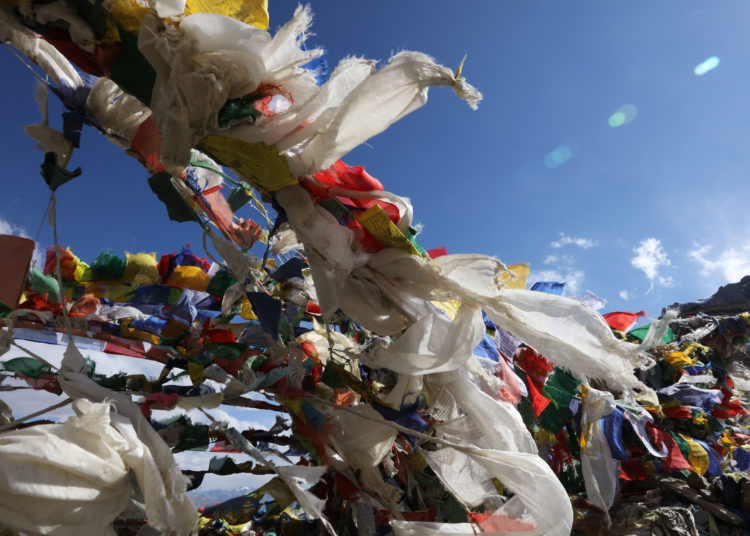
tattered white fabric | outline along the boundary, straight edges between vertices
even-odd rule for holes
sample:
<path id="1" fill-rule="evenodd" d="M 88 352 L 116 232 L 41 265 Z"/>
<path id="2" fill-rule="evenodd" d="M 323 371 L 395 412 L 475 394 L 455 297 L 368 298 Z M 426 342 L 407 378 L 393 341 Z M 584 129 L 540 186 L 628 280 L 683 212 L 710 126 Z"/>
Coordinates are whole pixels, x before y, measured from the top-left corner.
<path id="1" fill-rule="evenodd" d="M 312 20 L 309 8 L 299 7 L 289 22 L 274 35 L 231 18 L 211 13 L 198 13 L 182 18 L 179 29 L 150 16 L 145 17 L 139 34 L 139 48 L 157 73 L 152 102 L 154 120 L 163 137 L 162 161 L 167 169 L 176 171 L 187 164 L 187 152 L 203 137 L 210 134 L 220 134 L 252 143 L 261 142 L 285 152 L 291 172 L 296 176 L 308 175 L 328 167 L 352 149 L 424 104 L 429 86 L 450 86 L 475 109 L 482 95 L 448 68 L 438 65 L 429 56 L 415 52 L 400 52 L 384 67 L 376 71 L 375 62 L 358 59 L 346 59 L 335 69 L 327 83 L 320 87 L 315 84 L 315 73 L 300 67 L 323 52 L 317 49 L 306 51 L 299 47 Z M 217 113 L 228 99 L 241 97 L 255 90 L 262 83 L 282 87 L 291 97 L 277 116 L 249 121 L 239 120 L 231 128 L 218 128 Z"/>
<path id="2" fill-rule="evenodd" d="M 487 474 L 498 479 L 519 497 L 544 534 L 567 534 L 572 524 L 572 512 L 565 490 L 547 464 L 537 455 L 536 446 L 515 408 L 486 395 L 468 380 L 464 367 L 484 333 L 480 307 L 499 325 L 543 353 L 554 362 L 580 376 L 602 379 L 618 390 L 647 389 L 632 375 L 632 368 L 638 364 L 637 350 L 615 339 L 606 323 L 595 311 L 575 300 L 530 291 L 502 289 L 502 276 L 508 270 L 500 261 L 482 255 L 448 255 L 429 261 L 391 248 L 368 257 L 363 266 L 353 266 L 345 260 L 353 258 L 351 249 L 340 264 L 331 252 L 329 237 L 322 237 L 303 226 L 299 231 L 311 262 L 312 271 L 323 305 L 329 296 L 328 311 L 340 308 L 367 328 L 374 329 L 390 318 L 398 318 L 396 311 L 410 324 L 391 344 L 377 345 L 361 359 L 372 368 L 387 368 L 409 376 L 423 375 L 430 381 L 444 383 L 458 406 L 471 417 L 474 427 L 481 431 L 487 446 L 481 449 L 463 444 L 457 449 L 472 461 L 462 461 L 475 474 Z M 365 306 L 359 306 L 359 315 L 348 310 L 345 295 L 364 296 L 365 288 L 386 315 L 368 317 Z M 458 499 L 469 505 L 483 497 L 485 489 L 481 485 L 474 489 L 453 489 Z M 458 299 L 461 303 L 453 319 L 433 305 L 430 300 Z M 380 445 L 382 454 L 392 438 L 382 430 L 376 437 L 363 441 L 362 445 Z M 336 426 L 349 438 L 356 426 L 365 429 L 361 422 L 341 422 Z M 304 206 L 306 193 L 292 187 L 282 194 L 285 201 L 293 191 L 297 199 L 296 206 Z M 432 464 L 457 460 L 449 449 L 433 458 Z M 295 230 L 302 220 L 295 219 L 294 204 L 287 203 L 289 220 Z M 450 468 L 437 467 L 436 471 L 445 481 L 453 477 Z M 372 455 L 371 460 L 377 463 L 380 457 Z M 366 490 L 377 493 L 370 487 L 364 482 Z M 346 247 L 345 240 L 338 247 Z"/>
<path id="3" fill-rule="evenodd" d="M 506 401 L 496 399 L 481 391 L 477 386 L 472 383 L 466 370 L 460 370 L 455 373 L 446 373 L 430 377 L 430 380 L 444 384 L 453 397 L 457 406 L 468 415 L 476 429 L 480 431 L 482 436 L 492 448 L 522 452 L 537 455 L 537 446 L 516 408 Z"/>
<path id="4" fill-rule="evenodd" d="M 267 459 L 260 450 L 255 447 L 236 429 L 230 427 L 225 430 L 226 437 L 236 448 L 249 455 L 262 465 L 276 473 L 281 480 L 289 489 L 304 510 L 310 519 L 320 519 L 329 534 L 336 536 L 336 532 L 322 512 L 325 505 L 325 500 L 318 498 L 308 490 L 318 483 L 328 469 L 326 466 L 277 466 Z"/>
<path id="5" fill-rule="evenodd" d="M 385 423 L 381 424 L 373 423 L 372 419 L 381 420 L 380 416 L 371 406 L 364 405 L 354 407 L 348 412 L 332 410 L 327 410 L 327 417 L 336 425 L 331 428 L 331 441 L 344 460 L 356 467 L 373 467 L 380 463 L 390 452 L 397 433 L 394 429 Z M 362 416 L 369 417 L 369 421 L 360 417 Z"/>
<path id="6" fill-rule="evenodd" d="M 298 68 L 320 54 L 320 50 L 304 51 L 297 45 L 312 20 L 309 9 L 299 7 L 292 19 L 273 37 L 268 33 L 226 16 L 212 13 L 198 13 L 182 18 L 179 28 L 166 24 L 152 15 L 146 15 L 141 25 L 138 40 L 139 49 L 155 70 L 156 75 L 151 104 L 154 121 L 161 134 L 163 142 L 161 156 L 164 167 L 176 174 L 188 164 L 190 151 L 211 129 L 216 129 L 218 112 L 228 99 L 240 97 L 255 90 L 261 83 L 277 85 L 284 84 L 286 90 L 303 98 L 316 87 L 314 73 Z"/>
<path id="7" fill-rule="evenodd" d="M 398 520 L 391 520 L 390 524 L 395 534 L 407 536 L 427 536 L 443 534 L 452 534 L 470 536 L 484 535 L 489 536 L 544 536 L 544 530 L 537 526 L 524 513 L 522 505 L 517 497 L 513 497 L 499 507 L 485 520 L 475 524 L 465 523 L 414 522 Z"/>
<path id="8" fill-rule="evenodd" d="M 250 260 L 239 251 L 229 242 L 222 237 L 209 230 L 207 231 L 213 245 L 221 256 L 234 276 L 240 281 L 245 281 L 251 265 Z"/>
<path id="9" fill-rule="evenodd" d="M 554 536 L 561 536 L 569 534 L 573 519 L 573 513 L 565 490 L 548 465 L 535 453 L 507 450 L 498 450 L 494 448 L 481 448 L 460 438 L 429 437 L 417 432 L 411 431 L 383 418 L 367 405 L 343 410 L 327 412 L 329 416 L 334 413 L 357 415 L 365 418 L 358 421 L 352 421 L 351 427 L 345 423 L 340 427 L 351 430 L 365 430 L 367 424 L 374 422 L 382 423 L 379 440 L 386 441 L 385 428 L 392 428 L 436 443 L 446 449 L 454 449 L 466 455 L 479 465 L 492 477 L 496 478 L 516 494 L 543 534 Z M 390 503 L 380 490 L 388 486 L 380 478 L 376 480 L 365 479 L 367 474 L 372 479 L 372 474 L 364 472 L 364 467 L 360 475 L 360 483 L 366 491 L 384 499 L 385 504 Z M 503 445 L 498 445 L 501 449 L 505 446 L 511 449 L 519 445 L 512 445 L 514 439 L 510 439 Z M 359 449 L 362 449 L 371 438 L 363 438 Z M 511 438 L 520 437 L 520 430 L 510 434 Z M 453 460 L 452 456 L 448 453 L 445 460 Z M 339 450 L 339 445 L 334 442 L 334 446 Z M 345 461 L 352 463 L 345 455 Z"/>
<path id="10" fill-rule="evenodd" d="M 607 300 L 598 296 L 591 291 L 587 291 L 584 295 L 574 297 L 574 299 L 586 305 L 592 309 L 596 311 L 600 310 L 606 306 Z"/>
<path id="11" fill-rule="evenodd" d="M 629 411 L 625 411 L 625 420 L 630 423 L 635 433 L 649 453 L 653 456 L 658 457 L 665 457 L 668 453 L 668 447 L 664 444 L 661 445 L 661 449 L 657 450 L 652 444 L 646 430 L 646 424 L 654 422 L 650 412 L 642 411 L 638 417 Z"/>
<path id="12" fill-rule="evenodd" d="M 151 111 L 136 98 L 124 92 L 111 80 L 105 77 L 100 77 L 93 85 L 85 104 L 87 112 L 96 118 L 105 134 L 115 143 L 126 149 L 130 147 L 141 124 L 151 116 Z"/>
<path id="13" fill-rule="evenodd" d="M 471 508 L 477 508 L 484 500 L 497 495 L 497 490 L 492 480 L 492 475 L 472 458 L 466 454 L 457 450 L 449 448 L 442 448 L 432 451 L 422 450 L 421 453 L 423 457 L 440 479 L 444 486 L 463 504 Z"/>
<path id="14" fill-rule="evenodd" d="M 412 322 L 442 322 L 437 319 L 425 320 L 424 300 L 452 297 L 461 300 L 464 307 L 473 304 L 482 308 L 498 326 L 512 333 L 556 364 L 583 378 L 595 378 L 605 381 L 614 391 L 650 390 L 631 373 L 634 368 L 642 363 L 638 347 L 615 338 L 606 322 L 599 314 L 576 300 L 540 292 L 502 288 L 501 277 L 508 270 L 500 261 L 481 255 L 445 255 L 429 261 L 396 249 L 388 249 L 371 256 L 363 269 L 373 270 L 370 280 L 390 302 L 400 308 Z M 411 345 L 405 344 L 415 355 L 425 348 L 423 366 L 429 373 L 434 366 L 434 360 L 424 337 L 415 337 L 407 330 L 402 336 L 414 337 Z M 347 293 L 347 266 L 334 266 L 333 270 L 340 269 L 339 287 L 336 291 L 338 296 Z M 427 326 L 421 326 L 421 332 L 426 333 Z M 313 269 L 316 286 L 319 281 Z M 417 371 L 407 371 L 413 375 Z"/>
<path id="15" fill-rule="evenodd" d="M 365 264 L 369 255 L 357 247 L 353 231 L 346 227 L 342 226 L 334 216 L 323 208 L 315 204 L 309 193 L 300 186 L 292 185 L 276 192 L 275 199 L 284 210 L 292 227 L 301 243 L 306 246 L 309 244 L 327 260 L 339 268 L 350 271 Z"/>
<path id="16" fill-rule="evenodd" d="M 74 88 L 81 85 L 82 81 L 79 75 L 65 57 L 52 45 L 38 38 L 31 32 L 19 24 L 15 19 L 0 8 L 0 41 L 9 42 L 30 59 L 40 65 L 57 85 L 64 84 Z M 66 161 L 72 155 L 73 145 L 62 133 L 48 126 L 47 101 L 46 86 L 40 83 L 42 90 L 37 92 L 37 99 L 42 116 L 42 120 L 40 124 L 29 125 L 25 127 L 25 133 L 38 142 L 40 147 L 46 152 L 53 152 L 57 154 L 60 161 Z M 58 5 L 43 8 L 62 12 L 66 9 Z"/>
<path id="17" fill-rule="evenodd" d="M 325 499 L 320 499 L 308 490 L 316 485 L 328 470 L 327 466 L 313 466 L 309 467 L 293 465 L 291 466 L 280 466 L 276 468 L 276 471 L 284 482 L 292 492 L 306 513 L 313 519 L 324 519 L 323 512 L 326 503 Z"/>
<path id="18" fill-rule="evenodd" d="M 479 308 L 463 305 L 459 308 L 456 319 L 452 321 L 436 308 L 411 325 L 397 340 L 387 347 L 377 347 L 368 354 L 363 354 L 363 362 L 373 368 L 387 368 L 403 374 L 420 375 L 452 371 L 460 368 L 472 356 L 472 351 L 481 340 L 484 334 L 485 329 Z"/>
<path id="19" fill-rule="evenodd" d="M 60 161 L 65 161 L 70 158 L 73 150 L 73 144 L 65 138 L 63 133 L 43 124 L 32 124 L 24 127 L 24 130 L 27 135 L 39 143 L 39 147 L 46 153 L 53 152 L 57 154 Z"/>
<path id="20" fill-rule="evenodd" d="M 39 38 L 29 30 L 21 26 L 14 16 L 8 14 L 4 6 L 0 10 L 0 41 L 9 42 L 28 58 L 38 64 L 53 80 L 59 86 L 62 82 L 71 87 L 79 87 L 82 83 L 80 76 L 70 63 L 53 45 Z"/>
<path id="21" fill-rule="evenodd" d="M 581 423 L 582 434 L 586 437 L 586 444 L 581 449 L 581 465 L 587 497 L 590 502 L 605 512 L 606 519 L 609 524 L 608 510 L 612 506 L 617 490 L 619 473 L 619 462 L 612 457 L 610 447 L 604 432 L 601 419 L 614 411 L 616 407 L 612 393 L 588 388 L 582 410 Z"/>
<path id="22" fill-rule="evenodd" d="M 422 53 L 404 51 L 393 56 L 387 65 L 362 81 L 359 85 L 352 89 L 339 108 L 334 111 L 328 124 L 322 125 L 313 136 L 299 145 L 294 155 L 288 157 L 291 172 L 296 175 L 310 174 L 328 167 L 351 150 L 426 103 L 429 86 L 450 86 L 474 108 L 481 99 L 481 94 L 461 78 L 455 78 L 451 69 L 436 64 L 432 58 Z"/>
<path id="23" fill-rule="evenodd" d="M 388 394 L 380 398 L 380 402 L 384 405 L 398 410 L 405 406 L 411 406 L 417 402 L 423 390 L 423 378 L 420 376 L 410 376 L 401 374 L 396 383 Z"/>
<path id="24" fill-rule="evenodd" d="M 145 500 L 146 510 L 150 524 L 159 531 L 171 531 L 178 535 L 189 535 L 196 526 L 198 515 L 195 508 L 186 493 L 187 482 L 175 462 L 170 449 L 142 414 L 138 406 L 123 394 L 109 390 L 96 384 L 88 375 L 84 359 L 70 338 L 59 372 L 59 383 L 64 392 L 74 400 L 87 399 L 96 402 L 110 401 L 122 418 L 130 421 L 133 441 L 138 441 L 139 453 L 143 461 L 138 463 L 148 463 L 148 471 L 144 470 L 138 481 Z"/>
<path id="25" fill-rule="evenodd" d="M 482 301 L 483 308 L 493 321 L 525 342 L 557 365 L 568 370 L 578 377 L 599 379 L 607 383 L 608 387 L 617 392 L 644 391 L 650 390 L 636 378 L 632 371 L 640 363 L 638 347 L 615 338 L 606 322 L 597 312 L 572 299 L 540 292 L 508 289 L 502 291 L 498 300 Z"/>
<path id="26" fill-rule="evenodd" d="M 393 520 L 389 523 L 396 536 L 439 536 L 445 534 L 460 536 L 476 536 L 478 533 L 476 527 L 469 523 L 451 523 L 429 522 L 413 522 L 398 520 Z"/>
<path id="27" fill-rule="evenodd" d="M 465 370 L 457 373 L 436 375 L 429 377 L 443 384 L 453 397 L 456 405 L 465 412 L 470 420 L 469 429 L 475 432 L 458 436 L 459 440 L 478 435 L 482 438 L 470 444 L 487 447 L 480 449 L 461 450 L 490 475 L 496 478 L 519 497 L 525 507 L 545 534 L 568 534 L 572 521 L 572 512 L 566 492 L 548 465 L 538 456 L 536 445 L 515 408 L 508 403 L 488 396 L 472 383 Z M 437 427 L 438 433 L 449 430 Z M 442 468 L 440 472 L 451 471 Z"/>
<path id="28" fill-rule="evenodd" d="M 144 492 L 150 488 L 159 468 L 149 449 L 141 442 L 129 420 L 111 411 L 110 404 L 79 399 L 72 404 L 76 415 L 63 424 L 40 425 L 20 430 L 0 434 L 0 523 L 5 523 L 18 530 L 64 536 L 77 536 L 81 534 L 97 534 L 110 524 L 130 501 L 129 471 L 133 471 Z M 150 522 L 163 530 L 175 529 L 178 534 L 187 534 L 195 526 L 196 518 L 187 511 L 179 514 L 188 516 L 190 530 L 183 529 L 185 521 L 169 520 L 173 525 L 158 522 L 158 517 Z"/>

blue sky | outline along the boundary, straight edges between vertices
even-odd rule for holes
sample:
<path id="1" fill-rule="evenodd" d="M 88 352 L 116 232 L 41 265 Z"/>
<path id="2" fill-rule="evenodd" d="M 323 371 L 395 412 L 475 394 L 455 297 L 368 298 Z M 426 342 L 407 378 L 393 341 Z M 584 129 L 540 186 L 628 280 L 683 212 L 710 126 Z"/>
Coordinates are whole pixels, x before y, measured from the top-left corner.
<path id="1" fill-rule="evenodd" d="M 485 253 L 509 263 L 530 262 L 533 280 L 567 280 L 572 295 L 590 290 L 609 301 L 604 311 L 645 309 L 654 317 L 667 304 L 700 298 L 750 272 L 750 218 L 745 204 L 750 186 L 750 98 L 750 4 L 736 0 L 712 3 L 683 0 L 620 2 L 583 1 L 427 2 L 370 1 L 344 4 L 328 0 L 311 3 L 315 16 L 310 43 L 325 46 L 332 66 L 348 54 L 384 60 L 397 50 L 421 50 L 454 69 L 466 53 L 465 75 L 485 96 L 477 112 L 471 110 L 447 88 L 432 89 L 429 104 L 346 156 L 345 162 L 363 165 L 393 193 L 410 197 L 423 230 L 419 241 L 427 248 L 445 245 L 450 253 Z M 85 260 L 93 260 L 100 249 L 171 252 L 190 242 L 201 252 L 199 226 L 171 222 L 146 183 L 148 174 L 137 162 L 88 127 L 70 165 L 83 167 L 83 175 L 58 190 L 60 240 Z M 40 119 L 33 97 L 35 78 L 4 46 L 0 53 L 3 124 L 1 150 L 5 188 L 0 200 L 0 230 L 37 234 L 49 194 L 39 172 L 42 156 L 21 128 Z M 269 0 L 272 29 L 288 21 L 297 2 Z M 715 55 L 720 61 L 717 67 L 698 77 L 694 68 Z M 43 246 L 53 242 L 47 225 L 39 237 Z M 53 108 L 52 125 L 61 124 Z"/>

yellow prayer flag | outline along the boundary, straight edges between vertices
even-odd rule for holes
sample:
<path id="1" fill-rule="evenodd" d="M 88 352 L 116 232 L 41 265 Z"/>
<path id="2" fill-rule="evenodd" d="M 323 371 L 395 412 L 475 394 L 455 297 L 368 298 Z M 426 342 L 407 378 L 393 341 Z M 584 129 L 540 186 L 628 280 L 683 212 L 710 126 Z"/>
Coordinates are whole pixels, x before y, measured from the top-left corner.
<path id="1" fill-rule="evenodd" d="M 157 267 L 156 253 L 141 253 L 133 254 L 126 252 L 126 266 L 123 274 L 122 281 L 132 283 L 138 285 L 154 285 L 160 283 L 160 278 Z"/>
<path id="2" fill-rule="evenodd" d="M 198 383 L 203 377 L 204 371 L 204 367 L 198 363 L 192 362 L 188 362 L 188 373 L 190 378 L 194 385 Z"/>
<path id="3" fill-rule="evenodd" d="M 276 148 L 262 143 L 250 143 L 239 139 L 220 136 L 209 136 L 200 141 L 199 148 L 215 160 L 237 172 L 242 178 L 258 189 L 268 192 L 275 191 L 298 183 L 297 178 L 292 175 L 285 158 Z"/>
<path id="4" fill-rule="evenodd" d="M 355 218 L 362 226 L 366 230 L 386 247 L 397 248 L 414 255 L 420 256 L 420 254 L 412 242 L 411 243 L 390 219 L 383 209 L 379 205 L 375 205 L 361 213 L 354 214 Z"/>
<path id="5" fill-rule="evenodd" d="M 201 267 L 195 266 L 177 266 L 166 282 L 167 285 L 179 288 L 185 288 L 197 291 L 205 291 L 211 278 L 207 274 Z"/>
<path id="6" fill-rule="evenodd" d="M 432 301 L 431 303 L 445 313 L 452 320 L 456 319 L 461 302 L 457 300 L 451 300 L 447 301 Z"/>
<path id="7" fill-rule="evenodd" d="M 122 27 L 125 31 L 133 35 L 138 35 L 141 23 L 146 14 L 154 12 L 152 10 L 140 4 L 134 0 L 116 0 L 112 5 L 110 10 L 114 18 Z"/>
<path id="8" fill-rule="evenodd" d="M 524 289 L 526 288 L 528 276 L 530 272 L 530 265 L 525 262 L 508 266 L 508 271 L 504 272 L 500 275 L 500 283 L 503 284 L 503 288 L 510 289 Z"/>
<path id="9" fill-rule="evenodd" d="M 221 1 L 199 0 L 187 0 L 187 6 L 191 13 L 216 13 L 230 17 L 262 30 L 267 30 L 269 26 L 269 17 L 267 0 L 225 0 Z"/>
<path id="10" fill-rule="evenodd" d="M 251 303 L 247 297 L 244 295 L 241 301 L 241 306 L 240 315 L 243 319 L 248 320 L 258 320 L 258 319 L 252 307 Z"/>
<path id="11" fill-rule="evenodd" d="M 710 461 L 708 453 L 701 445 L 691 438 L 681 433 L 679 434 L 689 446 L 689 454 L 688 461 L 698 474 L 701 475 L 705 474 L 709 467 Z"/>

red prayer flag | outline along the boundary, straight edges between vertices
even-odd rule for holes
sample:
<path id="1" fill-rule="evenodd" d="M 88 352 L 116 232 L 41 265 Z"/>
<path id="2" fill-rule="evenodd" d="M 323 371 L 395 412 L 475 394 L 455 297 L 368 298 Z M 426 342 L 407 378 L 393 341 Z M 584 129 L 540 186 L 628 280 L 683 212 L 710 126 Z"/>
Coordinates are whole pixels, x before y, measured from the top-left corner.
<path id="1" fill-rule="evenodd" d="M 360 166 L 351 166 L 338 159 L 330 168 L 318 172 L 314 174 L 315 179 L 322 183 L 331 187 L 338 187 L 343 189 L 361 191 L 371 191 L 375 190 L 382 191 L 384 190 L 382 183 L 365 171 L 364 167 Z"/>
<path id="2" fill-rule="evenodd" d="M 630 312 L 613 312 L 603 315 L 603 317 L 610 327 L 622 331 L 626 331 L 638 318 L 646 315 L 646 311 L 640 311 L 636 313 Z"/>
<path id="3" fill-rule="evenodd" d="M 224 440 L 218 440 L 214 445 L 209 451 L 210 452 L 238 453 L 241 452 L 229 442 Z"/>
<path id="4" fill-rule="evenodd" d="M 180 397 L 176 394 L 154 393 L 146 397 L 141 405 L 141 411 L 148 419 L 151 414 L 151 406 L 155 406 L 156 409 L 172 409 L 177 403 Z"/>
<path id="5" fill-rule="evenodd" d="M 163 172 L 165 170 L 161 163 L 161 154 L 162 142 L 159 131 L 151 117 L 149 117 L 139 126 L 135 136 L 132 141 L 131 148 L 138 156 L 142 164 L 152 173 Z"/>
<path id="6" fill-rule="evenodd" d="M 650 430 L 657 448 L 661 448 L 659 444 L 664 444 L 667 448 L 667 454 L 663 461 L 664 465 L 665 472 L 693 471 L 693 467 L 690 464 L 684 457 L 679 447 L 673 437 L 667 432 L 658 428 L 654 425 L 649 423 L 646 427 Z"/>
<path id="7" fill-rule="evenodd" d="M 529 386 L 529 390 L 534 410 L 536 417 L 539 417 L 546 407 L 550 404 L 551 400 L 543 396 L 529 376 L 527 373 L 527 377 Z"/>
<path id="8" fill-rule="evenodd" d="M 621 472 L 618 478 L 630 481 L 641 480 L 646 480 L 646 473 L 644 464 L 638 458 L 632 458 L 626 461 L 621 461 Z"/>
<path id="9" fill-rule="evenodd" d="M 554 364 L 530 347 L 522 347 L 517 350 L 514 359 L 515 363 L 526 372 L 539 391 L 543 389 L 547 376 L 552 369 Z"/>
<path id="10" fill-rule="evenodd" d="M 339 496 L 346 500 L 355 500 L 359 498 L 359 489 L 356 484 L 351 481 L 340 473 L 336 472 L 336 484 L 339 494 Z"/>
<path id="11" fill-rule="evenodd" d="M 683 418 L 692 419 L 692 413 L 689 407 L 682 406 L 674 406 L 670 407 L 663 407 L 663 413 L 666 417 L 671 418 Z"/>
<path id="12" fill-rule="evenodd" d="M 434 248 L 427 250 L 427 252 L 430 258 L 433 259 L 438 257 L 447 255 L 447 248 L 443 246 L 435 248 Z"/>
<path id="13" fill-rule="evenodd" d="M 216 224 L 223 231 L 237 243 L 241 248 L 245 249 L 251 247 L 259 238 L 261 233 L 261 229 L 259 225 L 250 219 L 239 219 L 235 223 L 233 212 L 228 202 L 221 192 L 221 185 L 204 191 L 203 195 L 209 205 L 207 213 Z"/>

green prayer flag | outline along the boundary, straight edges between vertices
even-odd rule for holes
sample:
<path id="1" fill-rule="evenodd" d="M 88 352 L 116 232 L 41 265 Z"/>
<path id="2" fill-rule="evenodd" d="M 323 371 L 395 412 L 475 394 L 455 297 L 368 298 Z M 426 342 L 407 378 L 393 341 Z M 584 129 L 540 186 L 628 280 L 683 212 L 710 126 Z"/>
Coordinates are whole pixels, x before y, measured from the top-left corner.
<path id="1" fill-rule="evenodd" d="M 222 475 L 229 475 L 243 472 L 231 458 L 227 456 L 221 457 L 212 457 L 209 463 L 208 471 L 215 474 Z"/>
<path id="2" fill-rule="evenodd" d="M 573 413 L 567 408 L 556 408 L 550 403 L 542 412 L 539 416 L 539 426 L 544 429 L 555 434 L 560 431 L 565 424 L 573 418 Z"/>
<path id="3" fill-rule="evenodd" d="M 166 172 L 153 174 L 148 180 L 149 185 L 153 193 L 157 195 L 158 199 L 164 203 L 167 209 L 169 219 L 176 222 L 195 221 L 199 221 L 198 217 L 174 187 L 171 182 L 171 175 Z"/>
<path id="4" fill-rule="evenodd" d="M 559 407 L 568 408 L 571 400 L 576 396 L 577 388 L 581 381 L 568 372 L 560 368 L 556 368 L 554 373 L 548 380 L 543 389 L 543 395 L 553 401 Z"/>
<path id="5" fill-rule="evenodd" d="M 53 192 L 60 186 L 80 175 L 82 172 L 80 167 L 73 171 L 69 171 L 58 165 L 58 155 L 53 152 L 47 152 L 44 157 L 44 161 L 41 165 L 41 173 L 46 183 Z"/>
<path id="6" fill-rule="evenodd" d="M 181 416 L 172 422 L 180 426 L 179 442 L 172 449 L 173 453 L 189 450 L 206 450 L 209 443 L 209 426 L 201 424 L 193 424 L 186 416 Z"/>
<path id="7" fill-rule="evenodd" d="M 203 350 L 211 354 L 214 360 L 222 359 L 223 360 L 233 360 L 239 357 L 243 354 L 248 351 L 248 346 L 242 343 L 220 342 L 215 342 L 213 343 L 209 343 L 204 346 Z"/>
<path id="8" fill-rule="evenodd" d="M 237 281 L 229 271 L 225 270 L 219 270 L 211 279 L 207 285 L 206 292 L 218 297 L 221 298 L 229 287 L 237 282 Z"/>
<path id="9" fill-rule="evenodd" d="M 643 341 L 649 329 L 650 324 L 643 326 L 639 327 L 628 332 L 628 336 L 632 336 L 641 341 Z M 676 338 L 670 326 L 667 330 L 664 336 L 662 336 L 661 341 L 666 344 L 673 342 Z"/>
<path id="10" fill-rule="evenodd" d="M 128 33 L 121 25 L 117 24 L 121 41 L 119 53 L 110 73 L 110 78 L 125 91 L 139 99 L 145 106 L 150 106 L 154 84 L 156 79 L 156 72 L 138 48 L 138 36 Z"/>
<path id="11" fill-rule="evenodd" d="M 46 275 L 37 267 L 33 265 L 30 275 L 30 284 L 33 291 L 38 294 L 42 295 L 47 294 L 50 299 L 54 301 L 59 301 L 59 285 L 57 279 L 54 277 Z"/>
<path id="12" fill-rule="evenodd" d="M 91 377 L 94 382 L 101 386 L 114 391 L 122 391 L 126 389 L 128 377 L 125 373 L 119 373 L 111 376 L 107 376 L 100 374 L 92 374 Z"/>
<path id="13" fill-rule="evenodd" d="M 426 250 L 417 242 L 416 237 L 418 232 L 414 227 L 409 227 L 409 231 L 407 237 L 407 238 L 414 246 L 419 253 L 424 256 L 428 255 Z"/>
<path id="14" fill-rule="evenodd" d="M 234 213 L 247 203 L 252 197 L 246 188 L 237 187 L 232 189 L 227 197 L 228 204 Z"/>
<path id="15" fill-rule="evenodd" d="M 347 384 L 342 378 L 340 374 L 340 367 L 333 362 L 329 361 L 324 370 L 320 379 L 322 383 L 333 389 L 334 388 L 346 388 Z"/>
<path id="16" fill-rule="evenodd" d="M 222 128 L 228 126 L 231 120 L 250 117 L 253 123 L 258 118 L 262 116 L 261 112 L 255 108 L 254 103 L 263 96 L 261 93 L 252 93 L 236 99 L 229 99 L 219 111 L 217 117 L 219 127 Z"/>
<path id="17" fill-rule="evenodd" d="M 543 428 L 553 433 L 559 432 L 565 424 L 573 418 L 573 412 L 568 408 L 571 401 L 577 393 L 577 388 L 581 381 L 566 371 L 560 368 L 556 368 L 554 373 L 548 380 L 543 389 L 542 394 L 552 401 L 542 412 L 539 417 L 539 425 Z"/>
<path id="18" fill-rule="evenodd" d="M 577 392 L 577 388 L 581 381 L 566 371 L 560 368 L 555 368 L 555 372 L 548 380 L 543 389 L 542 394 L 552 401 L 542 412 L 539 417 L 539 423 L 541 427 L 553 433 L 559 432 L 565 424 L 573 418 L 573 414 L 569 407 L 570 402 L 575 396 Z"/>
<path id="19" fill-rule="evenodd" d="M 669 431 L 670 434 L 674 439 L 678 446 L 686 461 L 690 459 L 690 448 L 687 442 L 678 434 L 672 431 Z"/>
<path id="20" fill-rule="evenodd" d="M 18 374 L 21 376 L 32 378 L 39 378 L 51 372 L 51 370 L 49 366 L 33 358 L 27 357 L 17 357 L 1 363 L 4 370 Z"/>
<path id="21" fill-rule="evenodd" d="M 250 391 L 267 387 L 273 385 L 282 378 L 288 376 L 290 369 L 287 367 L 276 367 L 263 376 L 259 373 L 255 383 L 247 388 Z"/>
<path id="22" fill-rule="evenodd" d="M 91 27 L 94 31 L 94 37 L 98 40 L 103 39 L 107 31 L 108 27 L 107 21 L 109 16 L 102 6 L 104 0 L 96 0 L 93 2 L 86 0 L 68 0 L 68 2 L 74 6 L 75 12 L 85 20 Z"/>
<path id="23" fill-rule="evenodd" d="M 126 260 L 117 256 L 113 252 L 106 250 L 102 250 L 91 265 L 91 270 L 95 281 L 115 281 L 122 278 L 126 264 Z"/>

